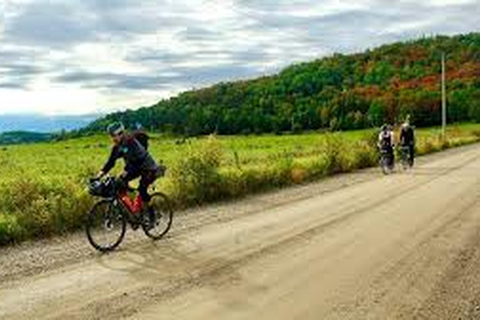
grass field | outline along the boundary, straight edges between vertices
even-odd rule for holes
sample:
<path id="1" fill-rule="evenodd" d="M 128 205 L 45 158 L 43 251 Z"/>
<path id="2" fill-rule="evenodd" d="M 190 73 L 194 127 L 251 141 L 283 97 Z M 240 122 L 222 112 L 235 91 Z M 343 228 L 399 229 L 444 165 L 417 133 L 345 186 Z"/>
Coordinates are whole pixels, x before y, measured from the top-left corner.
<path id="1" fill-rule="evenodd" d="M 168 138 L 152 135 L 151 149 L 155 158 L 163 161 L 168 168 L 166 177 L 157 183 L 157 188 L 162 189 L 171 197 L 177 207 L 181 207 L 239 196 L 272 188 L 311 181 L 328 175 L 376 165 L 377 153 L 373 145 L 376 134 L 372 129 L 334 134 L 309 133 L 298 135 L 232 136 L 192 138 L 184 141 L 177 138 Z M 85 216 L 94 200 L 86 191 L 86 181 L 100 169 L 109 153 L 110 143 L 107 136 L 94 136 L 59 142 L 0 147 L 0 245 L 18 241 L 64 233 L 81 227 Z M 418 130 L 417 146 L 419 155 L 451 147 L 479 141 L 480 125 L 467 124 L 449 127 L 446 141 L 441 140 L 439 128 Z M 113 174 L 119 173 L 123 165 L 120 160 Z"/>

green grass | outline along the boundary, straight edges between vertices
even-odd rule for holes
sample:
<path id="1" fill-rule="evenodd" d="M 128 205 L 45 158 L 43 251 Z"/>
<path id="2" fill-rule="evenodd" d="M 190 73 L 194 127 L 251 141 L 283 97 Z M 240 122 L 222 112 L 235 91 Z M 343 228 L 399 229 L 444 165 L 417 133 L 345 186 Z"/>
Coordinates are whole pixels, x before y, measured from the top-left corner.
<path id="1" fill-rule="evenodd" d="M 376 165 L 377 153 L 372 144 L 376 135 L 375 130 L 362 130 L 332 134 L 310 133 L 295 135 L 230 136 L 193 138 L 185 141 L 154 135 L 151 144 L 151 151 L 155 158 L 163 161 L 168 168 L 167 176 L 157 183 L 157 187 L 167 193 L 178 207 L 185 207 L 200 203 L 235 197 L 268 189 L 306 182 L 334 174 Z M 107 136 L 94 136 L 65 141 L 24 145 L 16 145 L 0 148 L 0 245 L 24 240 L 64 233 L 81 227 L 85 216 L 94 200 L 86 191 L 86 181 L 101 168 L 110 151 L 110 143 Z M 444 142 L 440 137 L 440 128 L 418 130 L 418 154 L 424 154 L 442 150 L 446 148 L 479 141 L 480 125 L 467 124 L 448 128 L 448 139 Z M 120 160 L 113 173 L 118 174 L 124 165 Z"/>

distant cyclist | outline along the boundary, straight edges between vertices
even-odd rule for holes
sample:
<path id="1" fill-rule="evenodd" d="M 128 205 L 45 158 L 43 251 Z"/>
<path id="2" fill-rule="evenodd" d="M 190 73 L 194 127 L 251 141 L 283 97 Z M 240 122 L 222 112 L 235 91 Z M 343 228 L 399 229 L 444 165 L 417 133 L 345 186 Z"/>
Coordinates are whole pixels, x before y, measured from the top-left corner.
<path id="1" fill-rule="evenodd" d="M 100 178 L 107 174 L 115 165 L 116 161 L 120 158 L 124 158 L 125 166 L 124 171 L 120 177 L 125 188 L 129 181 L 140 177 L 139 192 L 142 202 L 147 205 L 147 209 L 150 215 L 150 222 L 153 223 L 154 213 L 150 206 L 151 197 L 148 193 L 148 187 L 159 177 L 163 175 L 164 169 L 158 165 L 148 151 L 148 136 L 144 133 L 140 133 L 129 135 L 126 134 L 124 126 L 121 122 L 116 122 L 109 125 L 107 130 L 112 140 L 113 144 L 112 150 L 108 160 L 100 172 L 98 173 L 97 178 Z"/>
<path id="2" fill-rule="evenodd" d="M 407 117 L 401 128 L 400 137 L 400 143 L 401 147 L 407 149 L 408 153 L 409 165 L 413 167 L 414 161 L 415 137 L 413 128 L 410 124 L 409 117 Z"/>
<path id="3" fill-rule="evenodd" d="M 393 167 L 394 161 L 394 134 L 390 125 L 386 124 L 382 126 L 381 131 L 378 138 L 378 147 L 379 147 L 381 151 L 385 151 L 388 155 L 390 160 L 390 166 Z"/>

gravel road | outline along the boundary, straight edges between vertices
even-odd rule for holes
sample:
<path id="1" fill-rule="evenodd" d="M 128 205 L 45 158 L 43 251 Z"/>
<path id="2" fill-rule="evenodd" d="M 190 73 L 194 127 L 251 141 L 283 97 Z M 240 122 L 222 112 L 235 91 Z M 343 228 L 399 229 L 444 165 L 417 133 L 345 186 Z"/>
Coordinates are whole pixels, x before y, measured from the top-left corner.
<path id="1" fill-rule="evenodd" d="M 139 231 L 128 230 L 126 239 L 116 252 L 103 255 L 94 251 L 82 233 L 0 249 L 0 319 L 317 319 L 480 319 L 480 172 L 480 145 L 473 145 L 421 158 L 414 170 L 383 176 L 377 168 L 334 177 L 318 182 L 245 198 L 240 200 L 193 209 L 177 214 L 172 230 L 166 238 L 153 243 Z"/>

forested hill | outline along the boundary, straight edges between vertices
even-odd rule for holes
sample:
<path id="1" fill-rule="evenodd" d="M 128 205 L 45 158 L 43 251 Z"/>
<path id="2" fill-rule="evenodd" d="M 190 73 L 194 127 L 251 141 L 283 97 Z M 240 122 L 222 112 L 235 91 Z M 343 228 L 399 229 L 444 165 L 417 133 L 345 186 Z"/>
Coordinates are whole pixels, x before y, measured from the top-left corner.
<path id="1" fill-rule="evenodd" d="M 45 133 L 32 132 L 22 131 L 12 131 L 8 132 L 0 133 L 0 145 L 18 144 L 23 143 L 31 143 L 44 142 L 50 140 L 55 137 L 51 134 Z"/>
<path id="2" fill-rule="evenodd" d="M 208 88 L 183 93 L 176 97 L 160 101 L 154 106 L 132 111 L 111 114 L 89 125 L 87 131 L 103 130 L 109 121 L 120 120 L 131 127 L 138 123 L 149 129 L 192 135 L 216 132 L 220 134 L 256 133 L 307 130 L 324 128 L 337 129 L 354 129 L 380 125 L 385 121 L 392 122 L 401 120 L 408 113 L 417 126 L 439 125 L 441 117 L 441 53 L 445 51 L 446 59 L 448 102 L 448 122 L 480 120 L 480 33 L 448 37 L 443 36 L 387 45 L 361 53 L 350 55 L 338 54 L 311 62 L 292 65 L 276 75 L 252 80 L 218 84 Z"/>

